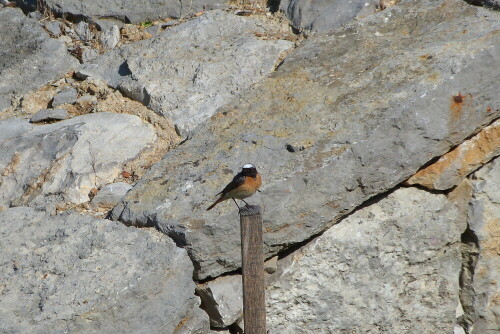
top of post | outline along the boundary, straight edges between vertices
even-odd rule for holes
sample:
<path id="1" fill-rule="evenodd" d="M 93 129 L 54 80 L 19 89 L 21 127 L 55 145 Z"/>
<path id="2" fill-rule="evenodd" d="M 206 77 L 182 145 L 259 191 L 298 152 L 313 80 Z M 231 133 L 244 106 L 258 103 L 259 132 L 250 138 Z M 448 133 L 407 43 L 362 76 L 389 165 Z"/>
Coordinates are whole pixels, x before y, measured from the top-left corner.
<path id="1" fill-rule="evenodd" d="M 241 208 L 239 213 L 241 217 L 251 216 L 256 215 L 260 215 L 261 213 L 261 209 L 259 205 L 248 205 L 246 206 Z"/>

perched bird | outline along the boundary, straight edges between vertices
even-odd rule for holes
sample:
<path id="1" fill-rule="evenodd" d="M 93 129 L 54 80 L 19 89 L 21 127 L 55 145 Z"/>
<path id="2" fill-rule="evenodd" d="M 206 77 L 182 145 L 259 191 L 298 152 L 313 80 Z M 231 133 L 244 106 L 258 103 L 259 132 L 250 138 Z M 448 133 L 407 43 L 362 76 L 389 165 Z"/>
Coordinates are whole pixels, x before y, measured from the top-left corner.
<path id="1" fill-rule="evenodd" d="M 253 164 L 246 164 L 242 167 L 242 171 L 236 175 L 230 183 L 219 193 L 216 195 L 222 195 L 211 206 L 207 208 L 207 211 L 212 209 L 216 205 L 221 202 L 232 198 L 236 205 L 239 207 L 235 199 L 240 199 L 248 205 L 248 203 L 243 199 L 251 196 L 258 190 L 262 183 L 260 175 Z"/>

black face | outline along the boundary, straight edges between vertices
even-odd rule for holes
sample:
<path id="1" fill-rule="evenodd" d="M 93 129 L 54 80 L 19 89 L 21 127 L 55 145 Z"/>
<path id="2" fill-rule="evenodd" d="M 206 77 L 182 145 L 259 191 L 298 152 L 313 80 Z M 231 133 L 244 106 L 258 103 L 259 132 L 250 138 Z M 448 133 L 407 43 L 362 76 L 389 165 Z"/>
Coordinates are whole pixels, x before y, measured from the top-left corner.
<path id="1" fill-rule="evenodd" d="M 252 168 L 243 168 L 242 171 L 242 175 L 245 176 L 256 177 L 257 173 L 257 171 L 255 167 L 250 167 Z"/>

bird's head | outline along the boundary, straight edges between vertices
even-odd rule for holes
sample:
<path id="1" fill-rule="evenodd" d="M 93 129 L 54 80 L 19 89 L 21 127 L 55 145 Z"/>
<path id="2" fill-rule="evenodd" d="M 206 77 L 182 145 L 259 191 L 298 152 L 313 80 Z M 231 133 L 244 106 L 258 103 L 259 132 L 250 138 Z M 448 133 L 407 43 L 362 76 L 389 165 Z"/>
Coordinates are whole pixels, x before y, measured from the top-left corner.
<path id="1" fill-rule="evenodd" d="M 252 164 L 248 163 L 244 165 L 243 164 L 242 170 L 242 174 L 245 176 L 249 176 L 254 177 L 257 175 L 257 171 L 255 166 Z"/>

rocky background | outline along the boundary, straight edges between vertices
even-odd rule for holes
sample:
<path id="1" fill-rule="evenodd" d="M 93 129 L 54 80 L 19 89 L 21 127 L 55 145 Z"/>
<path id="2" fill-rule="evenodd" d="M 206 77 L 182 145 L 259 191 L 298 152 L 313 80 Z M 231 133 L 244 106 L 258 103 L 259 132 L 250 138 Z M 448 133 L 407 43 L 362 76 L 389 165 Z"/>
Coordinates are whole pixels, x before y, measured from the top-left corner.
<path id="1" fill-rule="evenodd" d="M 426 333 L 483 334 L 500 332 L 500 142 L 500 4 L 495 0 L 308 1 L 304 0 L 261 1 L 173 0 L 127 1 L 23 0 L 0 2 L 0 333 L 239 333 L 243 331 L 241 294 L 239 220 L 233 203 L 222 203 L 209 213 L 204 210 L 244 163 L 253 162 L 264 177 L 262 191 L 249 200 L 263 208 L 269 333 Z"/>

